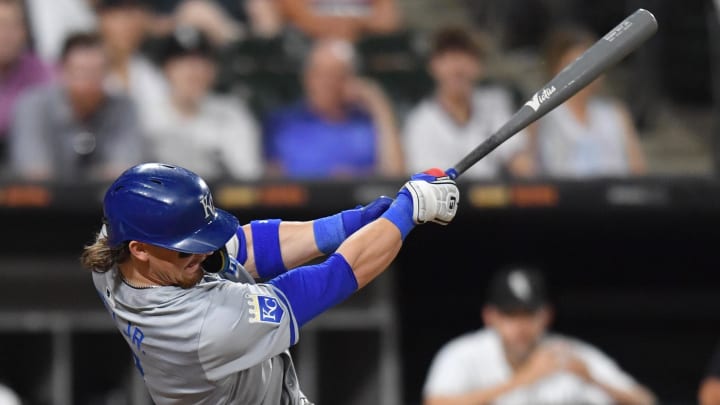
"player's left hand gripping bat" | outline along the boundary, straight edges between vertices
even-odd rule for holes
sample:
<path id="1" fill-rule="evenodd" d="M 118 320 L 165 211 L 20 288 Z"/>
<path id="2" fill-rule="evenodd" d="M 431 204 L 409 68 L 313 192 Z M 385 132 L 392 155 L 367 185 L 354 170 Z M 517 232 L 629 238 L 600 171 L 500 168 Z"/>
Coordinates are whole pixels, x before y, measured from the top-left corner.
<path id="1" fill-rule="evenodd" d="M 566 67 L 540 90 L 497 131 L 468 154 L 453 167 L 447 170 L 448 175 L 454 179 L 515 134 L 546 114 L 568 99 L 590 83 L 606 70 L 637 48 L 657 31 L 657 23 L 653 14 L 643 9 L 638 9 L 593 45 L 571 64 Z"/>

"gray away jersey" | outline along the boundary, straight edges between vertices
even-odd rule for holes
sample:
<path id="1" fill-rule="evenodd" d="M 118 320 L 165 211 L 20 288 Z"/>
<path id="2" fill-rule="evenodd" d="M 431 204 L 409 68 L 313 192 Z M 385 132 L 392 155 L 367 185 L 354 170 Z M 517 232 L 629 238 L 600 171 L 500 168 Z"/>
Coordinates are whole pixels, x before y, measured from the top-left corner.
<path id="1" fill-rule="evenodd" d="M 137 366 L 156 405 L 177 404 L 310 405 L 300 390 L 291 357 L 287 350 L 298 339 L 298 326 L 282 292 L 270 285 L 230 281 L 215 275 L 207 275 L 193 288 L 186 289 L 170 286 L 139 289 L 130 286 L 122 280 L 119 270 L 113 269 L 105 273 L 93 273 L 94 284 L 122 335 L 130 347 Z M 238 276 L 253 281 L 243 268 Z"/>

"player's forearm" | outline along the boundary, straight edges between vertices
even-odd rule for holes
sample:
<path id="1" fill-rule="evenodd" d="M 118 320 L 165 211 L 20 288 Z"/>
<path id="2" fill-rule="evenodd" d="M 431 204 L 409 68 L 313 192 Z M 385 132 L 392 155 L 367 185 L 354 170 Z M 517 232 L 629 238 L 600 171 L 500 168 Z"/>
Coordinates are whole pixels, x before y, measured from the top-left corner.
<path id="1" fill-rule="evenodd" d="M 402 244 L 401 233 L 395 225 L 386 219 L 381 218 L 364 227 L 350 237 L 336 251 L 343 256 L 352 269 L 358 284 L 358 288 L 362 288 L 384 271 L 396 256 Z"/>
<path id="2" fill-rule="evenodd" d="M 320 264 L 299 267 L 278 276 L 268 282 L 283 293 L 287 299 L 299 326 L 302 326 L 323 312 L 347 298 L 358 289 L 365 285 L 383 271 L 397 254 L 401 244 L 400 233 L 394 225 L 386 220 L 380 219 L 373 222 L 354 234 L 341 246 L 339 251 Z"/>
<path id="3" fill-rule="evenodd" d="M 440 169 L 432 169 L 415 176 L 400 190 L 392 204 L 378 219 L 362 228 L 340 246 L 337 252 L 343 256 L 351 267 L 360 289 L 384 271 L 396 256 L 405 238 L 418 223 L 433 222 L 447 224 L 454 218 L 457 208 L 456 202 L 459 195 L 457 188 L 452 180 L 448 179 Z"/>
<path id="4" fill-rule="evenodd" d="M 392 199 L 382 196 L 366 205 L 307 222 L 292 222 L 276 220 L 255 221 L 243 227 L 241 246 L 246 246 L 240 256 L 244 259 L 240 262 L 254 277 L 266 279 L 274 277 L 289 269 L 294 268 L 324 254 L 332 254 L 348 236 L 380 216 L 392 204 Z"/>
<path id="5" fill-rule="evenodd" d="M 280 226 L 280 240 L 283 262 L 286 268 L 294 268 L 322 255 L 322 252 L 318 248 L 313 233 L 313 221 L 303 222 L 291 222 L 283 221 Z"/>
<path id="6" fill-rule="evenodd" d="M 284 221 L 278 224 L 277 235 L 277 246 L 268 244 L 264 249 L 256 249 L 254 234 L 251 225 L 242 226 L 246 241 L 247 258 L 244 264 L 245 269 L 255 277 L 262 277 L 265 273 L 269 276 L 277 275 L 287 269 L 294 268 L 322 255 L 317 246 L 313 234 L 313 222 L 294 222 Z M 259 268 L 255 257 L 263 254 L 272 254 L 272 252 L 262 251 L 266 249 L 279 249 L 280 261 L 266 269 Z"/>
<path id="7" fill-rule="evenodd" d="M 484 405 L 489 404 L 496 400 L 503 395 L 514 389 L 515 385 L 511 382 L 507 382 L 491 388 L 476 390 L 461 395 L 453 396 L 434 396 L 426 398 L 423 405 Z"/>
<path id="8" fill-rule="evenodd" d="M 608 394 L 613 400 L 613 402 L 619 405 L 652 405 L 656 403 L 656 400 L 654 396 L 650 391 L 643 387 L 638 385 L 628 390 L 623 390 L 617 389 L 608 385 L 596 382 L 595 384 Z"/>

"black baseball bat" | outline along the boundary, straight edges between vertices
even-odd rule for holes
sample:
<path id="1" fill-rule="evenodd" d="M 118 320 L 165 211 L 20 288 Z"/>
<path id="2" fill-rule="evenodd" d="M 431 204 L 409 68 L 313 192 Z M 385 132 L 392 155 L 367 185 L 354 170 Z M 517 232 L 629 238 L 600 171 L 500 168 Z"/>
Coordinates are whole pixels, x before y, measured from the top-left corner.
<path id="1" fill-rule="evenodd" d="M 511 137 L 568 99 L 590 83 L 606 70 L 637 48 L 657 31 L 657 21 L 651 12 L 639 8 L 588 49 L 577 59 L 562 70 L 540 90 L 498 130 L 469 153 L 452 168 L 446 170 L 449 176 L 455 179 L 477 162 Z"/>

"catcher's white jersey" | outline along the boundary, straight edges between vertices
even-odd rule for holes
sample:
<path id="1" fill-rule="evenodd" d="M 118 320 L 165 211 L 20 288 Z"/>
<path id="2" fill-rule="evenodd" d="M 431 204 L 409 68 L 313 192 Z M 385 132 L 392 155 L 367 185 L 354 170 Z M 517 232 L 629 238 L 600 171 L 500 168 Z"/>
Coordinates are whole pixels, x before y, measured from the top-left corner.
<path id="1" fill-rule="evenodd" d="M 493 329 L 484 329 L 458 337 L 451 341 L 440 350 L 433 361 L 424 388 L 424 396 L 460 395 L 475 390 L 493 387 L 509 381 L 512 375 L 512 370 L 505 357 L 500 338 Z M 570 372 L 558 372 L 543 379 L 534 384 L 511 392 L 498 399 L 494 404 L 505 405 L 536 404 L 613 404 L 612 399 L 598 387 L 588 384 Z M 618 367 L 615 362 L 600 351 L 590 345 L 577 340 L 557 335 L 549 335 L 544 339 L 569 346 L 571 351 L 583 361 L 594 378 L 609 386 L 625 390 L 633 387 L 637 384 L 632 378 Z"/>

